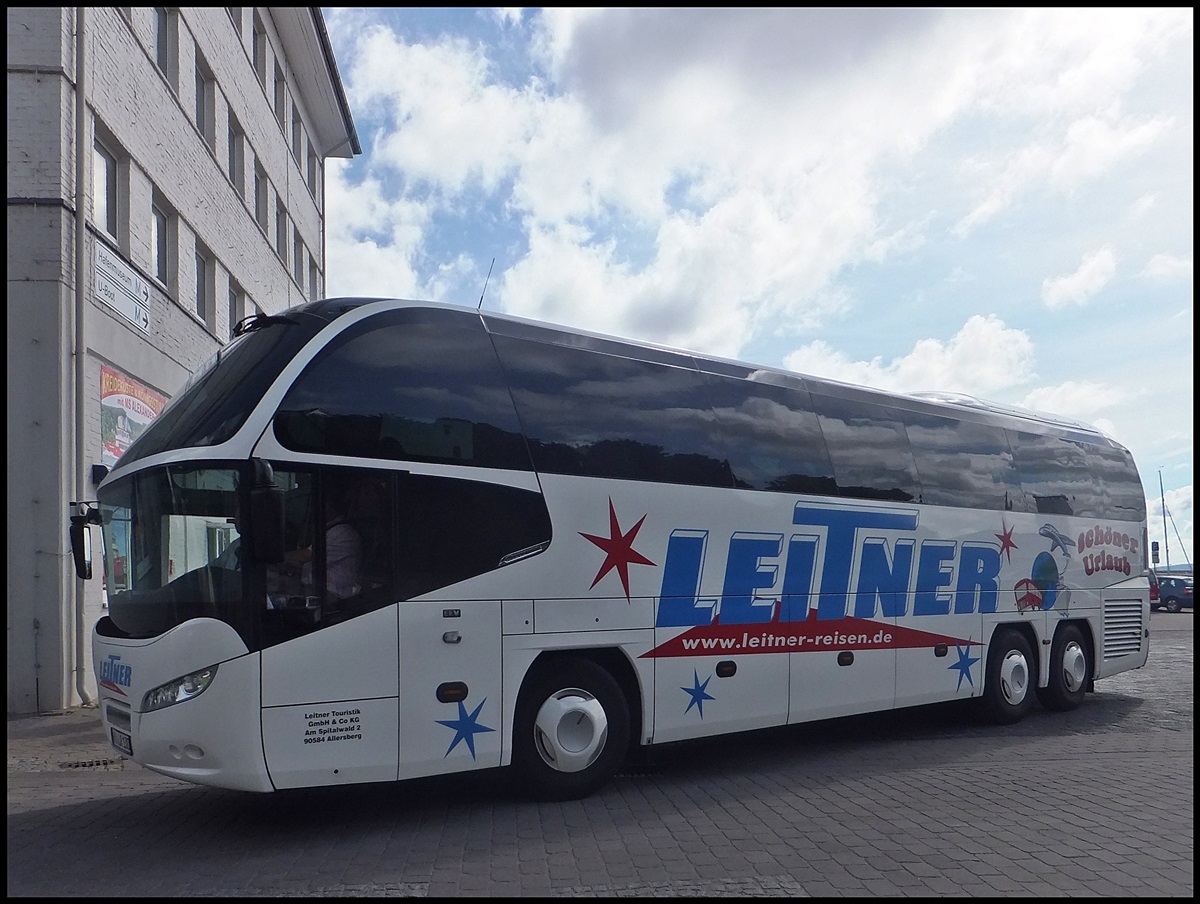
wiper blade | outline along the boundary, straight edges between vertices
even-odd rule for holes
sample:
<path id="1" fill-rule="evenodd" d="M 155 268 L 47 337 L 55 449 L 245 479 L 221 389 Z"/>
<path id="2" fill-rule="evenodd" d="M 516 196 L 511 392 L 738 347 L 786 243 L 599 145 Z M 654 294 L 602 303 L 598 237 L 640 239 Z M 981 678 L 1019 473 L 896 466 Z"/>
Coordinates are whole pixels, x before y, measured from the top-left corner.
<path id="1" fill-rule="evenodd" d="M 233 330 L 233 336 L 236 337 L 269 326 L 277 324 L 285 324 L 294 325 L 300 322 L 294 318 L 283 314 L 277 315 L 255 314 L 244 318 L 236 324 Z"/>

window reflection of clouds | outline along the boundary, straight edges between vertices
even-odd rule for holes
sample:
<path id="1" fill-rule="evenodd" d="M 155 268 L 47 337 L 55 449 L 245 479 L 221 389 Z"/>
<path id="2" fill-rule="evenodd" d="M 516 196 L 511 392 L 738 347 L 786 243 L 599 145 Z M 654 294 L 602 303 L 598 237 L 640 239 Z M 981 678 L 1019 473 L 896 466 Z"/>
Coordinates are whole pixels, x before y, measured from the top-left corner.
<path id="1" fill-rule="evenodd" d="M 709 384 L 714 392 L 713 409 L 726 446 L 726 456 L 737 479 L 753 488 L 765 489 L 789 479 L 815 480 L 834 476 L 815 413 L 807 408 L 811 403 L 807 391 L 791 391 L 765 384 L 726 380 L 709 376 Z"/>
<path id="2" fill-rule="evenodd" d="M 872 402 L 870 393 L 839 384 L 819 384 L 821 393 L 809 394 L 810 382 L 799 376 L 529 326 L 500 327 L 489 337 L 474 314 L 444 310 L 409 310 L 378 315 L 350 329 L 314 361 L 289 393 L 282 410 L 300 416 L 315 409 L 330 413 L 319 435 L 350 449 L 354 430 L 367 437 L 363 455 L 444 456 L 507 468 L 523 453 L 522 426 L 541 466 L 550 471 L 781 491 L 920 501 L 927 504 L 1144 518 L 1145 498 L 1131 458 L 1123 449 L 1093 444 L 1089 438 L 1005 431 L 1000 425 Z M 370 444 L 399 441 L 401 454 Z M 437 437 L 422 425 L 437 425 Z"/>
<path id="3" fill-rule="evenodd" d="M 452 329 L 443 326 L 405 323 L 375 329 L 330 346 L 309 368 L 289 393 L 281 410 L 290 411 L 325 410 L 344 415 L 396 415 L 432 423 L 446 416 L 515 430 L 507 390 L 495 366 L 490 346 L 482 332 Z M 497 413 L 508 411 L 510 416 L 497 423 Z M 492 380 L 480 380 L 491 373 Z"/>
<path id="4" fill-rule="evenodd" d="M 813 398 L 840 488 L 865 488 L 879 492 L 888 498 L 919 499 L 920 488 L 903 424 L 885 408 L 856 401 L 813 394 Z"/>
<path id="5" fill-rule="evenodd" d="M 535 441 L 581 447 L 605 440 L 633 440 L 672 453 L 714 454 L 713 421 L 697 372 L 558 346 L 496 337 L 497 348 L 512 380 L 513 393 L 525 427 Z"/>
<path id="6" fill-rule="evenodd" d="M 1136 467 L 1129 452 L 1110 446 L 1097 446 L 1092 451 L 1093 467 L 1107 491 L 1107 507 L 1113 515 L 1132 520 L 1145 519 L 1146 511 L 1144 489 L 1137 475 Z"/>
<path id="7" fill-rule="evenodd" d="M 1038 511 L 1084 516 L 1103 516 L 1107 511 L 1106 493 L 1098 475 L 1092 472 L 1091 459 L 1081 444 L 1057 437 L 1021 432 L 1015 434 L 1015 452 L 1022 483 L 1037 503 Z M 1068 510 L 1059 511 L 1055 506 L 1057 500 L 1063 500 Z"/>
<path id="8" fill-rule="evenodd" d="M 926 414 L 905 411 L 904 418 L 922 488 L 922 501 L 929 504 L 1016 510 L 1023 511 L 1026 507 L 1012 454 L 1004 431 L 1000 428 Z"/>

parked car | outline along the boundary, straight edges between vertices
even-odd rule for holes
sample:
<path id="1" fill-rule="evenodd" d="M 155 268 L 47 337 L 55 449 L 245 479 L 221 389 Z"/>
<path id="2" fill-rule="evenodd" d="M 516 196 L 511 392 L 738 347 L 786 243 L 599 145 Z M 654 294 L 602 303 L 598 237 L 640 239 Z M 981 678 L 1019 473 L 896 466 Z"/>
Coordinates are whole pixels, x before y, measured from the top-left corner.
<path id="1" fill-rule="evenodd" d="M 1176 613 L 1184 609 L 1193 609 L 1193 578 L 1175 575 L 1159 574 L 1155 576 L 1158 589 L 1157 602 L 1152 588 L 1151 595 L 1151 606 L 1155 609 L 1160 607 L 1164 608 L 1169 612 Z"/>

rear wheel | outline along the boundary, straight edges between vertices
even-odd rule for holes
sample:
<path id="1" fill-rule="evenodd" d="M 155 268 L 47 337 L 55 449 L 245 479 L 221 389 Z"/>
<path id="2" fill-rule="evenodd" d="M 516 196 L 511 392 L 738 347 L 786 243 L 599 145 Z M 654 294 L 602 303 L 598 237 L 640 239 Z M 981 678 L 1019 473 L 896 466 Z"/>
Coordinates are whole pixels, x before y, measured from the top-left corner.
<path id="1" fill-rule="evenodd" d="M 587 797 L 608 782 L 623 763 L 629 742 L 630 720 L 628 704 L 618 684 L 606 670 L 587 659 L 556 660 L 533 675 L 520 696 L 514 723 L 513 764 L 525 790 L 541 800 L 566 800 Z"/>
<path id="2" fill-rule="evenodd" d="M 1049 683 L 1046 688 L 1037 688 L 1037 696 L 1046 708 L 1058 711 L 1068 711 L 1076 708 L 1083 702 L 1091 669 L 1087 646 L 1083 633 L 1076 625 L 1066 625 L 1057 633 L 1051 651 Z"/>
<path id="3" fill-rule="evenodd" d="M 1181 611 L 1181 604 L 1177 598 L 1169 598 L 1165 604 L 1166 610 L 1171 613 L 1177 613 Z"/>
<path id="4" fill-rule="evenodd" d="M 994 633 L 989 651 L 985 683 L 981 704 L 988 719 L 999 724 L 1010 724 L 1020 721 L 1029 711 L 1035 700 L 1036 669 L 1031 648 L 1027 639 L 1019 631 L 1001 628 Z"/>

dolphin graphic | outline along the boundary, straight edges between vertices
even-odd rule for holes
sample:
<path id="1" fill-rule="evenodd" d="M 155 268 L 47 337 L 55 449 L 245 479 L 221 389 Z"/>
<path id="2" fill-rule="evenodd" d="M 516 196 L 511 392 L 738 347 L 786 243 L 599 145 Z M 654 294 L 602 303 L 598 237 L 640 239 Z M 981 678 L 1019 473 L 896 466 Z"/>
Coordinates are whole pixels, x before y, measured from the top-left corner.
<path id="1" fill-rule="evenodd" d="M 1047 538 L 1051 541 L 1050 550 L 1051 554 L 1057 548 L 1061 548 L 1065 557 L 1070 558 L 1070 551 L 1066 548 L 1075 546 L 1074 541 L 1059 531 L 1051 523 L 1047 523 L 1038 530 L 1040 535 Z"/>

